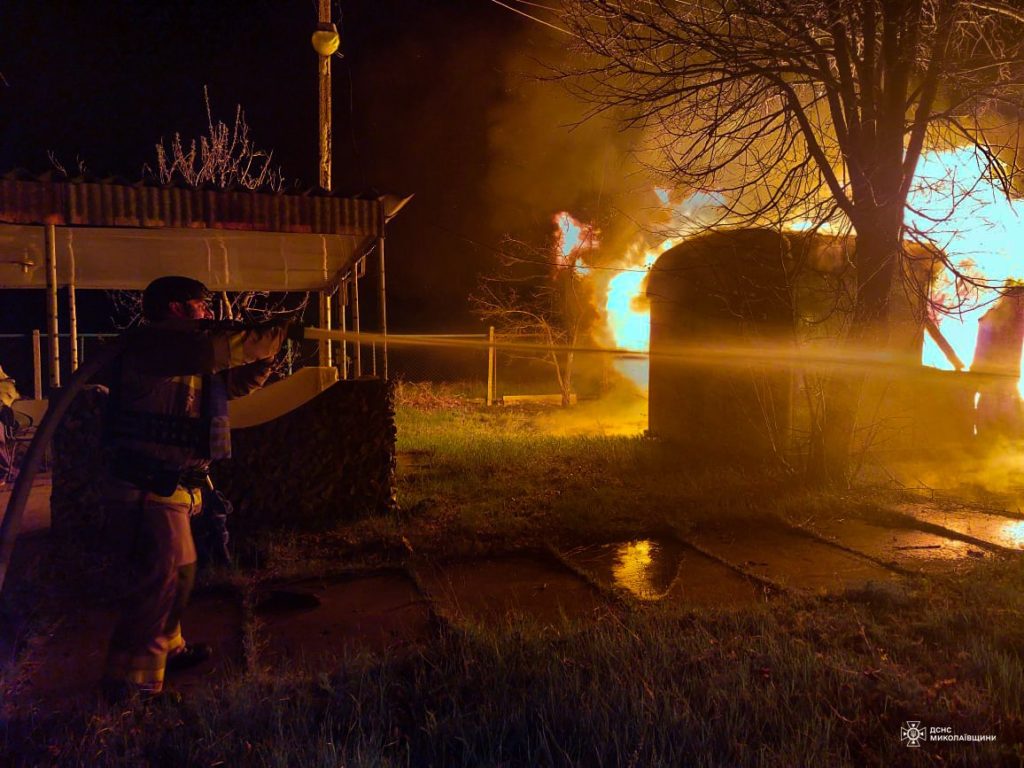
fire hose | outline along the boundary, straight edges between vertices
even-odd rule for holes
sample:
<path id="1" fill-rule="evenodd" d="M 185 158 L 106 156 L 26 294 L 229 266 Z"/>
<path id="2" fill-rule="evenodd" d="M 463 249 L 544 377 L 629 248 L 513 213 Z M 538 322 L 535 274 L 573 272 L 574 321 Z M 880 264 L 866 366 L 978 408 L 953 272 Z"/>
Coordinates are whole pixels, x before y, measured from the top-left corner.
<path id="1" fill-rule="evenodd" d="M 0 527 L 0 591 L 2 591 L 11 556 L 32 485 L 46 448 L 74 398 L 94 376 L 123 351 L 126 341 L 123 335 L 77 370 L 50 403 L 25 455 Z M 791 345 L 710 345 L 681 346 L 661 352 L 659 356 L 701 365 L 722 366 L 745 366 L 755 363 L 793 366 L 806 365 L 828 366 L 879 367 L 892 371 L 907 367 L 905 362 L 897 361 L 878 351 L 851 355 L 848 351 L 798 351 Z M 305 339 L 319 341 L 343 341 L 355 343 L 379 343 L 391 346 L 443 347 L 469 349 L 499 349 L 510 352 L 572 352 L 650 358 L 650 353 L 633 350 L 531 343 L 522 341 L 492 341 L 420 335 L 397 336 L 306 327 L 303 334 Z M 1007 378 L 1001 375 L 960 373 L 964 377 L 982 383 Z"/>
<path id="2" fill-rule="evenodd" d="M 59 390 L 56 396 L 51 399 L 46 411 L 30 443 L 15 481 L 0 528 L 0 592 L 2 592 L 18 532 L 31 489 L 46 449 L 53 435 L 75 397 L 97 373 L 114 360 L 125 348 L 125 337 L 121 336 L 117 340 L 106 346 L 94 357 L 77 369 L 70 378 L 67 386 Z"/>

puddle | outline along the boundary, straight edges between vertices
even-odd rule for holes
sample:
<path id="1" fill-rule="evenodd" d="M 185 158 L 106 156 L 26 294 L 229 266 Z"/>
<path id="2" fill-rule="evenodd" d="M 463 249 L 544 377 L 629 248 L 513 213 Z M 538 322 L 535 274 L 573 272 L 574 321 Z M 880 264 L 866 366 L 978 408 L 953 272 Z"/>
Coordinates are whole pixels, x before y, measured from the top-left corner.
<path id="1" fill-rule="evenodd" d="M 565 553 L 567 559 L 592 574 L 601 582 L 624 589 L 642 601 L 661 601 L 666 599 L 688 605 L 703 606 L 722 606 L 748 604 L 759 601 L 760 588 L 734 570 L 692 549 L 670 539 L 642 539 L 576 548 Z"/>
<path id="2" fill-rule="evenodd" d="M 1024 519 L 1016 519 L 995 514 L 960 509 L 954 510 L 947 510 L 923 504 L 904 504 L 897 507 L 899 511 L 909 515 L 920 521 L 932 524 L 979 540 L 995 546 L 1017 551 L 1024 551 Z"/>
<path id="3" fill-rule="evenodd" d="M 404 647 L 426 637 L 430 630 L 430 608 L 408 575 L 395 572 L 349 577 L 331 580 L 308 579 L 276 585 L 257 601 L 257 615 L 263 625 L 264 646 L 261 650 L 261 658 L 278 661 L 286 658 L 312 660 L 350 650 L 384 651 Z"/>
<path id="4" fill-rule="evenodd" d="M 84 701 L 97 699 L 99 682 L 104 669 L 107 649 L 117 611 L 111 608 L 97 608 L 69 612 L 64 621 L 47 634 L 31 638 L 19 662 L 19 689 L 10 692 L 12 702 L 43 702 L 56 708 L 71 707 Z"/>
<path id="5" fill-rule="evenodd" d="M 859 588 L 870 582 L 889 582 L 899 578 L 896 574 L 880 565 L 837 548 L 764 521 L 738 520 L 729 525 L 699 528 L 686 536 L 696 546 L 748 572 L 793 589 L 813 591 L 842 591 L 848 588 Z"/>
<path id="6" fill-rule="evenodd" d="M 665 596 L 678 574 L 682 553 L 682 547 L 670 541 L 644 539 L 575 548 L 564 553 L 571 562 L 592 573 L 602 582 L 625 589 L 639 599 L 647 601 L 659 600 Z"/>
<path id="7" fill-rule="evenodd" d="M 814 525 L 814 529 L 818 534 L 834 540 L 845 546 L 865 554 L 910 570 L 947 570 L 958 563 L 970 563 L 989 555 L 974 546 L 962 541 L 919 530 L 883 527 L 858 519 L 847 518 L 822 521 Z"/>
<path id="8" fill-rule="evenodd" d="M 452 615 L 492 624 L 505 624 L 510 616 L 524 616 L 548 626 L 562 626 L 565 621 L 589 616 L 603 602 L 587 582 L 564 567 L 536 558 L 515 556 L 425 567 L 419 575 L 429 595 Z"/>
<path id="9" fill-rule="evenodd" d="M 187 691 L 199 687 L 206 687 L 222 679 L 232 670 L 241 670 L 244 663 L 242 629 L 243 616 L 238 596 L 230 590 L 218 590 L 196 596 L 187 608 L 182 620 L 184 636 L 188 642 L 207 643 L 213 647 L 213 657 L 207 662 L 187 670 L 168 674 L 165 685 L 169 688 L 180 691 Z"/>

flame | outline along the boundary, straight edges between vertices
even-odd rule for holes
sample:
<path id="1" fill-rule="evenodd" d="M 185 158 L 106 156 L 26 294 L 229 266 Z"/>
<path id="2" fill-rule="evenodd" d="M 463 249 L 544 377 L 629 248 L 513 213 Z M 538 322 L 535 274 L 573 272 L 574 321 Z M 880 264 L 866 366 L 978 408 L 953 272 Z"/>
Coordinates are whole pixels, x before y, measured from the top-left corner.
<path id="1" fill-rule="evenodd" d="M 602 310 L 606 328 L 607 342 L 616 348 L 645 353 L 650 349 L 650 309 L 646 294 L 646 287 L 651 267 L 663 253 L 681 242 L 688 236 L 706 226 L 715 215 L 724 200 L 718 195 L 697 192 L 672 207 L 669 189 L 655 188 L 654 193 L 669 214 L 671 231 L 677 234 L 664 240 L 654 247 L 649 247 L 643 238 L 635 243 L 624 256 L 610 265 L 614 275 L 608 280 Z M 649 364 L 647 359 L 622 358 L 615 361 L 615 368 L 645 393 L 648 387 Z"/>
<path id="2" fill-rule="evenodd" d="M 932 299 L 951 314 L 938 312 L 934 320 L 961 360 L 973 362 L 980 318 L 1000 295 L 998 289 L 1008 281 L 1024 278 L 1024 260 L 1019 252 L 1024 239 L 1024 201 L 1007 199 L 987 175 L 987 162 L 975 148 L 969 147 L 940 152 L 927 152 L 921 156 L 915 185 L 911 192 L 907 217 L 907 225 L 926 233 L 929 240 L 943 249 L 955 269 L 984 283 L 978 287 L 963 285 L 947 267 L 932 287 Z M 951 371 L 954 367 L 931 338 L 926 334 L 922 354 L 922 364 Z M 1024 382 L 1019 382 L 1018 388 L 1024 396 Z"/>
<path id="3" fill-rule="evenodd" d="M 599 245 L 596 229 L 591 225 L 583 224 L 566 211 L 557 213 L 554 217 L 554 222 L 557 228 L 557 247 L 561 257 L 561 266 L 571 266 L 585 274 L 589 273 L 580 252 L 596 249 Z"/>
<path id="4" fill-rule="evenodd" d="M 945 252 L 956 271 L 983 282 L 979 287 L 965 286 L 949 269 L 939 275 L 932 289 L 932 299 L 950 313 L 938 313 L 933 320 L 963 362 L 973 361 L 980 319 L 1008 280 L 1024 280 L 1024 260 L 1015 253 L 1024 241 L 1024 200 L 1008 200 L 988 175 L 986 160 L 974 147 L 922 153 L 907 213 L 907 227 L 922 234 Z M 651 267 L 662 253 L 714 221 L 724 203 L 721 195 L 697 192 L 672 207 L 670 190 L 655 187 L 654 194 L 670 215 L 672 231 L 679 234 L 651 247 L 641 238 L 621 257 L 605 267 L 612 275 L 603 281 L 604 299 L 600 307 L 605 325 L 603 342 L 614 347 L 642 353 L 649 351 L 650 335 L 649 305 L 644 292 Z M 597 248 L 596 230 L 564 212 L 555 215 L 562 265 L 571 265 L 578 275 L 595 277 L 580 253 Z M 924 336 L 921 364 L 950 371 L 954 367 L 928 334 Z M 618 360 L 615 366 L 645 391 L 648 377 L 646 360 Z M 785 227 L 793 231 L 810 229 L 813 223 L 796 218 Z M 1024 376 L 1018 386 L 1024 398 Z"/>
<path id="5" fill-rule="evenodd" d="M 646 284 L 650 269 L 660 254 L 673 245 L 674 241 L 667 241 L 659 248 L 645 251 L 641 257 L 635 260 L 629 259 L 626 264 L 635 263 L 637 266 L 619 266 L 616 274 L 609 280 L 604 308 L 609 332 L 615 347 L 640 352 L 647 352 L 649 348 L 650 330 L 649 305 L 645 295 Z"/>

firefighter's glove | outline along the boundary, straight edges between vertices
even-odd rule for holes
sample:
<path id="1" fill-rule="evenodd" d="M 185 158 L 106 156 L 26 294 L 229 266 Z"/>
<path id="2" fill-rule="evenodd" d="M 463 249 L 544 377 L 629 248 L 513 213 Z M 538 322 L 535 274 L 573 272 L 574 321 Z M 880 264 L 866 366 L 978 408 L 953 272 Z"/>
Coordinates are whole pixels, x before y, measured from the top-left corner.
<path id="1" fill-rule="evenodd" d="M 299 316 L 293 316 L 289 321 L 286 328 L 286 337 L 293 342 L 302 342 L 305 338 L 305 328 L 307 327 Z"/>

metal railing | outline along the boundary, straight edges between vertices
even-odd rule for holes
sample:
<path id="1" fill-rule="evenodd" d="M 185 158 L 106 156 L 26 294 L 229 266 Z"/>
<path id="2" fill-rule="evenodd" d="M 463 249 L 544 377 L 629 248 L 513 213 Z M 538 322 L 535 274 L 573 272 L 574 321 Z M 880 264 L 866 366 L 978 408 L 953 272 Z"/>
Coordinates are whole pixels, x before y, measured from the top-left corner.
<path id="1" fill-rule="evenodd" d="M 42 400 L 42 338 L 49 338 L 49 334 L 35 329 L 30 333 L 0 333 L 0 340 L 16 340 L 20 339 L 31 340 L 33 367 L 33 399 Z M 76 333 L 77 347 L 77 358 L 72 358 L 73 363 L 72 371 L 79 365 L 85 360 L 86 343 L 87 339 L 95 340 L 118 337 L 117 333 Z M 71 333 L 58 333 L 58 340 L 73 338 Z"/>

